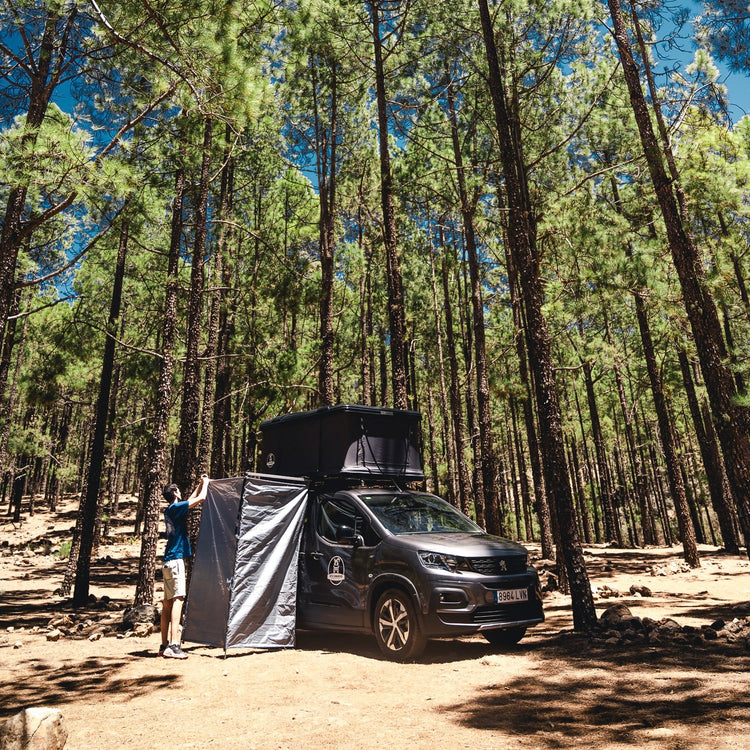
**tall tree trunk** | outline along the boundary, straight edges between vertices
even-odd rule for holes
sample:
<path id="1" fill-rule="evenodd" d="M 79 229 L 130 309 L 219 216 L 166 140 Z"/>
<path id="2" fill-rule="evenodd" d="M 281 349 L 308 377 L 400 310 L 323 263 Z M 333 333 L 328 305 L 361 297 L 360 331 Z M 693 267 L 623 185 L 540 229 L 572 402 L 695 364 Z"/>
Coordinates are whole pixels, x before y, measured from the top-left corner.
<path id="1" fill-rule="evenodd" d="M 427 407 L 428 425 L 427 432 L 428 436 L 429 454 L 428 458 L 432 483 L 431 491 L 440 495 L 439 484 L 439 471 L 437 461 L 437 450 L 435 437 L 437 432 L 435 422 L 434 405 L 434 401 L 432 389 L 428 383 L 427 388 Z"/>
<path id="2" fill-rule="evenodd" d="M 117 325 L 120 312 L 129 230 L 128 220 L 124 220 L 121 228 L 107 331 L 91 448 L 90 461 L 86 485 L 86 493 L 80 505 L 81 531 L 73 595 L 73 606 L 84 606 L 88 601 L 90 577 L 91 554 L 94 543 L 95 529 L 105 451 L 105 445 L 112 380 L 114 369 L 116 346 Z"/>
<path id="3" fill-rule="evenodd" d="M 511 398 L 510 405 L 512 436 L 512 449 L 511 454 L 515 453 L 518 470 L 518 477 L 520 488 L 520 501 L 524 524 L 524 538 L 529 541 L 534 539 L 533 528 L 530 511 L 533 505 L 531 490 L 529 485 L 525 454 L 523 448 L 521 431 L 518 426 L 517 411 L 518 398 Z"/>
<path id="4" fill-rule="evenodd" d="M 449 286 L 449 274 L 447 254 L 444 252 L 441 273 L 442 278 L 443 304 L 446 326 L 446 334 L 450 373 L 449 395 L 450 399 L 450 415 L 454 437 L 457 473 L 458 477 L 458 490 L 459 506 L 463 513 L 469 513 L 471 481 L 465 457 L 464 446 L 465 426 L 460 391 L 460 380 L 454 330 L 453 314 Z"/>
<path id="5" fill-rule="evenodd" d="M 636 498 L 641 518 L 641 527 L 645 545 L 655 545 L 657 541 L 656 531 L 646 486 L 647 482 L 639 453 L 636 448 L 636 443 L 632 417 L 630 408 L 628 407 L 621 365 L 616 361 L 614 365 L 614 371 L 620 409 L 624 425 L 626 443 Z M 608 317 L 606 323 L 606 335 L 608 343 L 614 344 Z"/>
<path id="6" fill-rule="evenodd" d="M 453 407 L 449 404 L 448 389 L 446 384 L 445 357 L 443 342 L 443 326 L 435 268 L 435 252 L 431 246 L 429 259 L 430 263 L 430 279 L 432 295 L 432 305 L 435 324 L 435 330 L 437 354 L 437 366 L 440 388 L 440 413 L 444 416 L 441 420 L 441 429 L 443 437 L 443 451 L 446 461 L 446 470 L 447 478 L 446 497 L 448 501 L 465 511 L 462 503 L 464 499 L 460 497 L 453 465 L 457 461 L 456 440 L 451 438 L 451 431 L 448 426 L 448 417 Z M 442 228 L 439 228 L 439 247 L 443 252 Z M 446 335 L 449 340 L 453 332 L 447 330 Z"/>
<path id="7" fill-rule="evenodd" d="M 0 462 L 0 474 L 3 484 L 3 496 L 9 483 L 11 488 L 11 499 L 9 503 L 8 514 L 10 515 L 13 507 L 12 494 L 15 488 L 16 458 L 7 456 L 7 447 L 10 436 L 11 424 L 16 405 L 19 381 L 25 348 L 32 297 L 30 296 L 19 342 L 17 348 L 14 372 L 9 391 L 5 393 L 0 385 L 0 393 L 4 393 L 5 399 L 0 394 Z M 4 379 L 10 367 L 15 341 L 17 322 L 14 318 L 6 328 L 6 339 L 3 346 L 2 366 L 5 371 Z M 16 315 L 21 297 L 20 291 L 14 295 L 12 310 Z M 21 470 L 24 475 L 26 470 Z"/>
<path id="8" fill-rule="evenodd" d="M 179 263 L 183 220 L 182 216 L 185 186 L 185 174 L 183 168 L 179 166 L 175 182 L 175 195 L 172 208 L 171 234 L 164 307 L 160 373 L 154 409 L 154 419 L 146 460 L 144 483 L 141 491 L 144 505 L 144 528 L 142 537 L 138 578 L 135 596 L 135 605 L 153 602 L 158 531 L 159 511 L 162 498 L 162 486 L 167 454 L 168 427 L 172 394 L 172 383 L 175 366 L 174 348 L 177 318 L 177 301 L 179 285 Z"/>
<path id="9" fill-rule="evenodd" d="M 615 542 L 618 546 L 622 546 L 622 537 L 616 513 L 612 490 L 612 483 L 606 456 L 605 445 L 594 388 L 591 364 L 587 359 L 583 364 L 583 369 L 591 427 L 596 459 L 604 524 L 604 543 Z M 582 324 L 579 320 L 579 329 L 582 335 Z"/>
<path id="10" fill-rule="evenodd" d="M 706 283 L 701 259 L 691 235 L 683 222 L 680 205 L 685 203 L 679 183 L 665 171 L 660 147 L 654 132 L 640 80 L 638 68 L 634 60 L 625 22 L 619 0 L 608 0 L 615 38 L 633 110 L 650 175 L 665 225 L 670 249 L 682 290 L 684 302 L 696 347 L 731 488 L 738 508 L 747 551 L 750 556 L 750 439 L 747 434 L 750 421 L 748 409 L 737 404 L 734 379 L 726 364 L 727 354 L 716 306 Z M 670 149 L 666 145 L 665 152 L 670 155 Z M 655 110 L 660 108 L 655 100 Z"/>
<path id="11" fill-rule="evenodd" d="M 196 482 L 198 475 L 197 451 L 199 432 L 201 365 L 199 355 L 199 348 L 202 329 L 204 277 L 204 259 L 206 248 L 208 199 L 210 186 L 210 169 L 213 121 L 212 117 L 205 117 L 201 174 L 196 206 L 194 241 L 191 268 L 191 281 L 188 299 L 188 314 L 185 362 L 183 377 L 179 437 L 175 455 L 173 480 L 185 494 Z"/>
<path id="12" fill-rule="evenodd" d="M 697 568 L 700 564 L 694 525 L 691 520 L 685 486 L 680 470 L 673 425 L 668 413 L 661 376 L 658 369 L 643 291 L 638 288 L 633 293 L 640 334 L 655 406 L 662 447 L 664 451 L 669 484 L 678 522 L 685 560 L 690 565 Z M 618 188 L 613 179 L 613 194 L 618 213 L 623 214 Z M 627 257 L 632 259 L 633 251 L 629 242 L 626 248 Z"/>
<path id="13" fill-rule="evenodd" d="M 57 430 L 57 434 L 53 450 L 53 467 L 48 494 L 49 511 L 56 512 L 61 492 L 61 481 L 58 470 L 61 463 L 61 457 L 64 456 L 67 448 L 70 431 L 70 427 L 73 411 L 73 404 L 69 399 L 65 399 L 59 424 Z"/>
<path id="14" fill-rule="evenodd" d="M 457 282 L 463 281 L 460 295 L 461 303 L 458 307 L 460 324 L 462 334 L 461 341 L 466 374 L 465 380 L 465 395 L 467 423 L 473 459 L 472 480 L 475 520 L 478 525 L 485 527 L 485 516 L 483 482 L 483 477 L 481 469 L 481 445 L 476 403 L 476 390 L 472 385 L 474 378 L 474 365 L 473 328 L 464 318 L 466 311 L 470 309 L 467 290 L 470 286 L 466 281 L 466 264 L 462 263 L 461 274 L 457 274 Z"/>
<path id="15" fill-rule="evenodd" d="M 729 248 L 729 256 L 731 260 L 735 278 L 742 302 L 745 315 L 746 318 L 750 318 L 750 299 L 742 267 L 741 258 L 735 251 L 734 248 Z M 717 216 L 720 223 L 722 237 L 728 237 L 729 231 L 722 213 L 720 211 Z"/>
<path id="16" fill-rule="evenodd" d="M 637 290 L 634 295 L 636 311 L 646 364 L 657 417 L 657 421 L 666 467 L 671 495 L 674 503 L 685 561 L 692 567 L 700 567 L 700 562 L 694 530 L 690 517 L 685 489 L 680 470 L 680 465 L 672 423 L 668 412 L 661 379 L 658 368 L 649 325 L 642 294 Z"/>
<path id="17" fill-rule="evenodd" d="M 726 551 L 732 554 L 739 554 L 739 541 L 736 535 L 733 520 L 733 501 L 728 491 L 728 485 L 714 431 L 709 419 L 708 423 L 704 423 L 702 412 L 695 390 L 689 361 L 684 349 L 680 349 L 679 358 L 683 381 L 694 428 L 700 449 L 712 504 L 718 520 L 722 539 Z"/>
<path id="18" fill-rule="evenodd" d="M 360 352 L 361 360 L 360 366 L 362 403 L 366 405 L 372 405 L 377 403 L 376 383 L 377 383 L 373 335 L 372 302 L 372 254 L 369 247 L 369 243 L 365 243 L 362 210 L 363 199 L 360 182 L 359 191 L 358 214 L 358 244 L 363 255 L 364 263 L 364 272 L 360 280 L 360 328 L 361 348 Z"/>
<path id="19" fill-rule="evenodd" d="M 546 559 L 554 559 L 554 554 L 551 513 L 541 464 L 537 428 L 533 406 L 533 390 L 527 364 L 526 332 L 529 328 L 524 325 L 522 303 L 517 274 L 506 237 L 505 245 L 506 251 L 506 261 L 515 333 L 514 337 L 519 368 L 519 373 L 523 389 L 522 405 L 525 429 L 529 445 L 529 451 L 534 489 L 534 508 L 539 522 L 542 557 Z"/>
<path id="20" fill-rule="evenodd" d="M 572 466 L 572 477 L 580 511 L 584 539 L 587 544 L 593 543 L 595 537 L 587 507 L 586 494 L 584 490 L 585 481 L 583 475 L 584 471 L 578 457 L 577 441 L 573 437 L 570 442 L 570 451 Z"/>
<path id="21" fill-rule="evenodd" d="M 315 61 L 310 60 L 313 78 L 313 103 L 315 123 L 319 205 L 319 254 L 321 269 L 320 312 L 320 332 L 321 352 L 319 376 L 319 398 L 322 405 L 334 405 L 334 330 L 333 326 L 335 221 L 336 217 L 336 159 L 338 103 L 337 98 L 337 73 L 335 63 L 331 68 L 331 107 L 329 128 L 322 122 L 317 95 L 317 77 L 315 73 Z"/>
<path id="22" fill-rule="evenodd" d="M 107 427 L 106 441 L 109 447 L 107 453 L 107 463 L 105 467 L 106 477 L 106 486 L 104 492 L 106 497 L 107 519 L 102 528 L 97 530 L 95 542 L 99 542 L 102 536 L 108 537 L 110 532 L 110 523 L 112 516 L 117 514 L 119 505 L 119 468 L 120 462 L 118 442 L 119 434 L 117 427 L 117 414 L 119 403 L 121 375 L 121 365 L 118 363 L 113 372 L 112 385 Z M 123 305 L 118 334 L 120 341 L 124 340 L 124 333 L 128 316 L 129 301 L 126 299 Z M 101 524 L 100 518 L 97 524 Z"/>
<path id="23" fill-rule="evenodd" d="M 541 443 L 547 490 L 554 503 L 559 531 L 558 542 L 561 548 L 572 599 L 574 627 L 577 631 L 590 631 L 597 621 L 591 588 L 576 525 L 574 504 L 568 474 L 562 428 L 562 420 L 551 352 L 551 337 L 543 309 L 543 295 L 535 244 L 533 221 L 528 194 L 525 188 L 525 172 L 521 144 L 515 139 L 503 87 L 493 28 L 487 0 L 479 0 L 483 36 L 489 69 L 489 86 L 494 109 L 508 209 L 508 239 L 515 266 L 518 271 L 528 326 L 529 358 L 534 377 L 539 418 Z"/>
<path id="24" fill-rule="evenodd" d="M 600 521 L 601 517 L 597 492 L 597 485 L 595 481 L 595 473 L 590 455 L 589 446 L 586 436 L 587 432 L 579 399 L 577 390 L 573 384 L 572 390 L 575 403 L 575 413 L 577 414 L 581 437 L 583 461 L 581 465 L 582 473 L 582 487 L 589 485 L 590 491 L 591 503 L 594 517 L 593 524 L 594 539 L 596 543 L 601 543 L 604 527 L 604 523 Z"/>
<path id="25" fill-rule="evenodd" d="M 450 85 L 447 93 L 451 134 L 459 195 L 465 247 L 467 253 L 471 288 L 471 300 L 478 415 L 481 450 L 480 456 L 486 528 L 492 534 L 498 535 L 502 534 L 498 492 L 501 470 L 493 439 L 489 380 L 487 360 L 482 282 L 473 221 L 475 205 L 467 193 L 462 151 L 458 131 L 453 89 Z"/>
<path id="26" fill-rule="evenodd" d="M 204 359 L 205 363 L 203 375 L 203 395 L 200 413 L 200 429 L 197 456 L 197 474 L 208 473 L 209 469 L 212 464 L 212 455 L 213 439 L 212 426 L 215 404 L 217 363 L 217 358 L 219 342 L 219 326 L 222 303 L 220 288 L 221 285 L 223 254 L 218 245 L 212 259 L 213 263 L 209 270 L 209 309 L 206 346 Z"/>
<path id="27" fill-rule="evenodd" d="M 232 229 L 234 194 L 234 158 L 231 154 L 232 129 L 227 124 L 225 134 L 226 145 L 224 153 L 224 166 L 222 170 L 220 210 L 224 222 L 220 228 L 217 254 L 221 256 L 220 288 L 218 292 L 219 312 L 217 349 L 216 353 L 217 361 L 215 396 L 212 422 L 211 477 L 221 478 L 228 475 L 229 464 L 231 453 L 231 379 L 230 344 L 234 329 L 234 319 L 236 307 L 235 295 L 231 293 L 233 262 L 234 233 Z"/>
<path id="28" fill-rule="evenodd" d="M 395 217 L 393 205 L 393 184 L 390 161 L 388 121 L 383 52 L 380 23 L 380 10 L 381 0 L 375 0 L 369 3 L 372 15 L 372 34 L 374 50 L 380 162 L 381 196 L 388 293 L 388 301 L 391 365 L 391 379 L 393 394 L 393 406 L 398 409 L 408 409 L 406 354 L 406 333 L 403 286 L 397 242 Z"/>

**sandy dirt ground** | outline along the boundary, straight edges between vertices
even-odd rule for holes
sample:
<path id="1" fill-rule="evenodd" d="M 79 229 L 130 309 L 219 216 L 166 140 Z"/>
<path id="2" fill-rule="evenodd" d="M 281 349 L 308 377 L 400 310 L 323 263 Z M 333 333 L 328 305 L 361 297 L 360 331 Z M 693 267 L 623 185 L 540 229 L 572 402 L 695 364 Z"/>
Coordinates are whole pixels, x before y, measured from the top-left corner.
<path id="1" fill-rule="evenodd" d="M 216 747 L 222 750 L 296 750 L 300 748 L 470 748 L 476 750 L 507 748 L 645 748 L 725 750 L 750 748 L 750 645 L 719 640 L 620 644 L 573 633 L 569 597 L 553 591 L 545 595 L 546 623 L 531 630 L 518 646 L 497 652 L 480 636 L 432 641 L 418 663 L 400 664 L 383 661 L 372 637 L 299 632 L 295 649 L 229 652 L 184 643 L 189 659 L 182 661 L 156 658 L 160 635 L 108 635 L 95 640 L 65 636 L 55 642 L 47 639 L 50 621 L 73 610 L 57 594 L 67 563 L 54 554 L 75 524 L 75 504 L 69 500 L 55 516 L 44 510 L 13 525 L 3 510 L 0 519 L 0 722 L 27 706 L 52 706 L 62 710 L 70 750 L 126 750 L 157 746 L 179 749 Z M 684 569 L 680 547 L 630 550 L 586 547 L 590 583 L 598 593 L 606 586 L 624 596 L 595 600 L 599 614 L 614 603 L 625 603 L 637 617 L 672 618 L 682 626 L 700 626 L 750 618 L 750 564 L 746 557 L 729 556 L 714 547 L 701 547 L 702 565 L 697 569 Z M 134 594 L 140 545 L 130 539 L 132 502 L 114 522 L 116 543 L 102 546 L 92 567 L 91 592 L 99 601 L 83 613 L 92 621 L 120 621 Z M 640 597 L 629 594 L 632 585 L 649 587 L 653 596 Z"/>

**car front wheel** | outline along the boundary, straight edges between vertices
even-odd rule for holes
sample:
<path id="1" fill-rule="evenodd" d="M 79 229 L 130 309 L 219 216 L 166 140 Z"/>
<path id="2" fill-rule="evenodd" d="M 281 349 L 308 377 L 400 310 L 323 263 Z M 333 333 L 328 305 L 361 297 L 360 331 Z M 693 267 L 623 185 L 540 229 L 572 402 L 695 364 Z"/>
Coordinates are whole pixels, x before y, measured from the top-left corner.
<path id="1" fill-rule="evenodd" d="M 419 617 L 408 595 L 398 589 L 390 589 L 382 594 L 376 605 L 374 627 L 377 643 L 383 655 L 390 660 L 402 662 L 414 659 L 421 654 L 427 644 L 427 639 L 422 632 Z"/>
<path id="2" fill-rule="evenodd" d="M 526 632 L 526 627 L 523 626 L 504 629 L 482 630 L 482 634 L 489 643 L 497 647 L 509 647 L 517 644 L 522 639 Z"/>

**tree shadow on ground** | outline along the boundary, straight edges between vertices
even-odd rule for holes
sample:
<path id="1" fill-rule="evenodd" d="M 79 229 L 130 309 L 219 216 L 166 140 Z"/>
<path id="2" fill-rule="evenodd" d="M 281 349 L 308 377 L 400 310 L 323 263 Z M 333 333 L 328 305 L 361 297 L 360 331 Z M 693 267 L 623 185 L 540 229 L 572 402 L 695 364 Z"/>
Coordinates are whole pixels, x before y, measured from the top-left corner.
<path id="1" fill-rule="evenodd" d="M 585 741 L 590 746 L 626 746 L 645 747 L 667 732 L 672 739 L 668 747 L 692 747 L 691 734 L 709 721 L 750 723 L 747 670 L 750 666 L 750 654 L 741 646 L 710 647 L 702 649 L 677 646 L 615 648 L 593 644 L 587 637 L 568 634 L 536 643 L 535 654 L 540 660 L 540 670 L 536 675 L 502 681 L 502 672 L 498 673 L 498 682 L 483 687 L 472 700 L 446 707 L 461 725 L 521 736 L 534 748 L 564 748 Z M 728 676 L 738 689 L 717 691 L 713 676 L 720 673 Z M 548 669 L 549 664 L 560 665 L 562 659 L 566 668 Z"/>
<path id="2" fill-rule="evenodd" d="M 0 628 L 4 629 L 8 627 L 45 627 L 54 614 L 59 612 L 61 606 L 59 598 L 51 598 L 48 591 L 41 589 L 12 592 L 4 591 L 0 600 Z"/>
<path id="3" fill-rule="evenodd" d="M 295 650 L 315 652 L 331 655 L 344 653 L 376 661 L 384 661 L 385 657 L 381 653 L 374 638 L 365 634 L 327 633 L 308 631 L 298 631 L 296 637 Z M 473 660 L 497 652 L 496 648 L 480 638 L 467 637 L 462 639 L 442 639 L 429 641 L 425 650 L 414 662 L 420 664 L 447 664 Z M 233 659 L 268 653 L 275 649 L 230 649 L 225 653 L 219 649 L 202 650 L 202 646 L 196 646 L 195 656 L 217 659 Z M 195 651 L 188 645 L 183 648 L 188 653 Z M 515 650 L 520 651 L 524 647 L 516 646 Z"/>
<path id="4" fill-rule="evenodd" d="M 90 658 L 82 662 L 72 660 L 67 663 L 48 663 L 42 660 L 30 660 L 20 663 L 15 670 L 23 679 L 8 678 L 0 679 L 0 719 L 12 715 L 23 708 L 52 705 L 60 707 L 83 700 L 94 701 L 98 695 L 109 698 L 115 694 L 125 701 L 163 686 L 173 686 L 181 676 L 177 674 L 155 674 L 139 677 L 138 681 L 118 676 L 119 672 L 129 662 L 121 658 Z"/>
<path id="5" fill-rule="evenodd" d="M 297 631 L 296 649 L 332 653 L 344 652 L 380 661 L 386 659 L 381 653 L 373 635 L 363 634 L 328 633 L 309 631 Z M 450 638 L 429 640 L 425 652 L 415 661 L 422 664 L 446 664 L 475 659 L 497 652 L 497 648 L 492 646 L 481 637 L 468 637 L 464 638 Z M 522 650 L 524 645 L 512 647 L 517 650 Z"/>
<path id="6" fill-rule="evenodd" d="M 502 648 L 492 645 L 479 634 L 474 635 L 438 638 L 429 640 L 423 654 L 414 661 L 420 664 L 448 664 L 474 660 L 489 656 L 507 654 L 522 654 L 537 649 L 537 644 L 528 636 L 518 644 Z M 385 659 L 378 647 L 374 636 L 365 634 L 327 633 L 311 631 L 297 631 L 296 649 L 334 653 L 344 652 L 380 661 Z M 542 639 L 546 636 L 542 634 L 537 637 Z M 530 628 L 529 633 L 535 632 Z"/>

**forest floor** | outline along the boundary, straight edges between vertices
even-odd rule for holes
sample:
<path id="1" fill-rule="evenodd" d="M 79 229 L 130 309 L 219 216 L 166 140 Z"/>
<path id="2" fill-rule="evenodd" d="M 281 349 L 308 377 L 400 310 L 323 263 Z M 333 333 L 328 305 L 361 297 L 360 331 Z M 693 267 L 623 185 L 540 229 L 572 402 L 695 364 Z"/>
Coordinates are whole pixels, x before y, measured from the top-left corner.
<path id="1" fill-rule="evenodd" d="M 67 750 L 139 750 L 153 746 L 231 750 L 434 748 L 648 748 L 714 750 L 750 748 L 750 647 L 745 639 L 683 637 L 662 642 L 623 643 L 574 633 L 569 598 L 555 591 L 545 594 L 546 623 L 531 630 L 518 646 L 498 653 L 480 636 L 432 641 L 418 663 L 398 664 L 382 660 L 372 637 L 298 633 L 294 650 L 229 652 L 184 643 L 188 660 L 157 659 L 158 633 L 138 637 L 115 628 L 108 636 L 86 635 L 97 622 L 120 622 L 134 595 L 140 545 L 131 539 L 133 501 L 123 503 L 121 517 L 113 520 L 113 543 L 101 547 L 91 570 L 91 592 L 98 600 L 84 611 L 75 611 L 57 594 L 67 562 L 54 553 L 71 534 L 77 504 L 70 498 L 54 515 L 42 510 L 14 525 L 4 513 L 0 518 L 0 723 L 26 706 L 52 706 L 61 710 L 68 733 Z M 615 549 L 597 546 L 585 548 L 589 576 L 597 594 L 620 592 L 620 597 L 595 599 L 599 615 L 614 603 L 625 603 L 636 617 L 671 618 L 689 633 L 720 620 L 730 623 L 750 617 L 750 563 L 745 556 L 729 556 L 714 547 L 701 546 L 702 566 L 691 570 L 682 564 L 681 548 Z M 50 624 L 66 616 L 80 622 L 81 633 L 49 641 Z M 652 596 L 631 596 L 630 586 L 647 586 Z"/>

